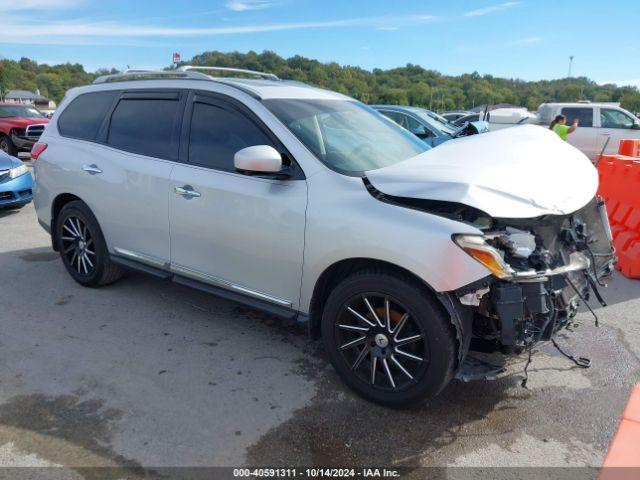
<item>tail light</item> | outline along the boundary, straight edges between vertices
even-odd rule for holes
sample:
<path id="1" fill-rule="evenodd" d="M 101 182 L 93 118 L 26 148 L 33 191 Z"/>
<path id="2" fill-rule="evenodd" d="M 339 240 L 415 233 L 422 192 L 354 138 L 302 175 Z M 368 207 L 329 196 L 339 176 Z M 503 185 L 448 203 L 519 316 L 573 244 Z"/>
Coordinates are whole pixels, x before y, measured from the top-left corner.
<path id="1" fill-rule="evenodd" d="M 37 160 L 40 155 L 46 150 L 47 146 L 47 144 L 38 142 L 33 145 L 33 146 L 31 150 L 31 158 L 33 161 Z"/>

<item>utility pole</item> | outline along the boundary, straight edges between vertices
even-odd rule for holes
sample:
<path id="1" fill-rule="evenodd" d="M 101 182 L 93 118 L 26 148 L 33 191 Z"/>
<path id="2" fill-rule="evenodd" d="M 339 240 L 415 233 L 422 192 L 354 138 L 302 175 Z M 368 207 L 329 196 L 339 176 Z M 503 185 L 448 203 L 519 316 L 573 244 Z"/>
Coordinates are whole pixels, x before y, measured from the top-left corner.
<path id="1" fill-rule="evenodd" d="M 568 75 L 569 79 L 572 75 L 572 65 L 574 57 L 574 55 L 570 55 L 569 60 L 569 64 Z"/>

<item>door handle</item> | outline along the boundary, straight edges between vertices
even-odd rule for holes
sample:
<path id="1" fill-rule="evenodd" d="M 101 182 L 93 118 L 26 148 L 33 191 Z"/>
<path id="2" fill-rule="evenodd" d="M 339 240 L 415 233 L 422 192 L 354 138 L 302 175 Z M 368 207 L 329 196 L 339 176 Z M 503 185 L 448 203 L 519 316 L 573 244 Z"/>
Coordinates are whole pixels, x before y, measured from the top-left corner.
<path id="1" fill-rule="evenodd" d="M 200 193 L 196 191 L 191 187 L 187 185 L 186 185 L 182 187 L 174 187 L 174 192 L 179 195 L 186 197 L 200 197 L 201 195 Z"/>
<path id="2" fill-rule="evenodd" d="M 96 164 L 93 164 L 89 165 L 83 165 L 82 170 L 91 174 L 91 175 L 98 174 L 102 173 L 103 172 Z"/>

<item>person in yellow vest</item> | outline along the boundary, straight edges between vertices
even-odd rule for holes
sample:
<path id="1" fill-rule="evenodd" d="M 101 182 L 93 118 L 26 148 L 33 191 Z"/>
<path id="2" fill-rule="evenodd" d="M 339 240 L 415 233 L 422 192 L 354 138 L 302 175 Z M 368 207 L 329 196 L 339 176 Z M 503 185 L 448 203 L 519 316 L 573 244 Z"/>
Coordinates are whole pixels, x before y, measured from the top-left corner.
<path id="1" fill-rule="evenodd" d="M 569 134 L 575 131 L 578 127 L 578 118 L 574 118 L 573 123 L 571 126 L 566 125 L 566 117 L 563 115 L 557 115 L 550 125 L 549 129 L 554 131 L 562 140 L 566 141 Z"/>

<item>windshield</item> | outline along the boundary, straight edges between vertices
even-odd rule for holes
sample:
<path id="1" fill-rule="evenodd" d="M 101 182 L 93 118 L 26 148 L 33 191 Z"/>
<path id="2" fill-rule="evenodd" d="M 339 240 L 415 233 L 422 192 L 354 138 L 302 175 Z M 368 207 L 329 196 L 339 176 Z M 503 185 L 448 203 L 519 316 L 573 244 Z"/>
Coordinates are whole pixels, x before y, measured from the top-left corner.
<path id="1" fill-rule="evenodd" d="M 365 171 L 377 169 L 398 163 L 430 149 L 430 147 L 410 133 L 359 102 L 346 100 L 330 100 L 271 99 L 263 101 L 264 105 L 285 124 L 298 139 L 327 166 L 342 173 L 358 175 Z"/>
<path id="2" fill-rule="evenodd" d="M 36 108 L 27 106 L 15 105 L 0 105 L 0 118 L 20 117 L 21 118 L 38 118 L 43 116 Z"/>
<path id="3" fill-rule="evenodd" d="M 427 110 L 419 109 L 421 110 L 414 110 L 415 115 L 416 114 L 430 125 L 443 132 L 450 135 L 454 133 L 458 129 L 444 118 L 434 113 Z"/>

